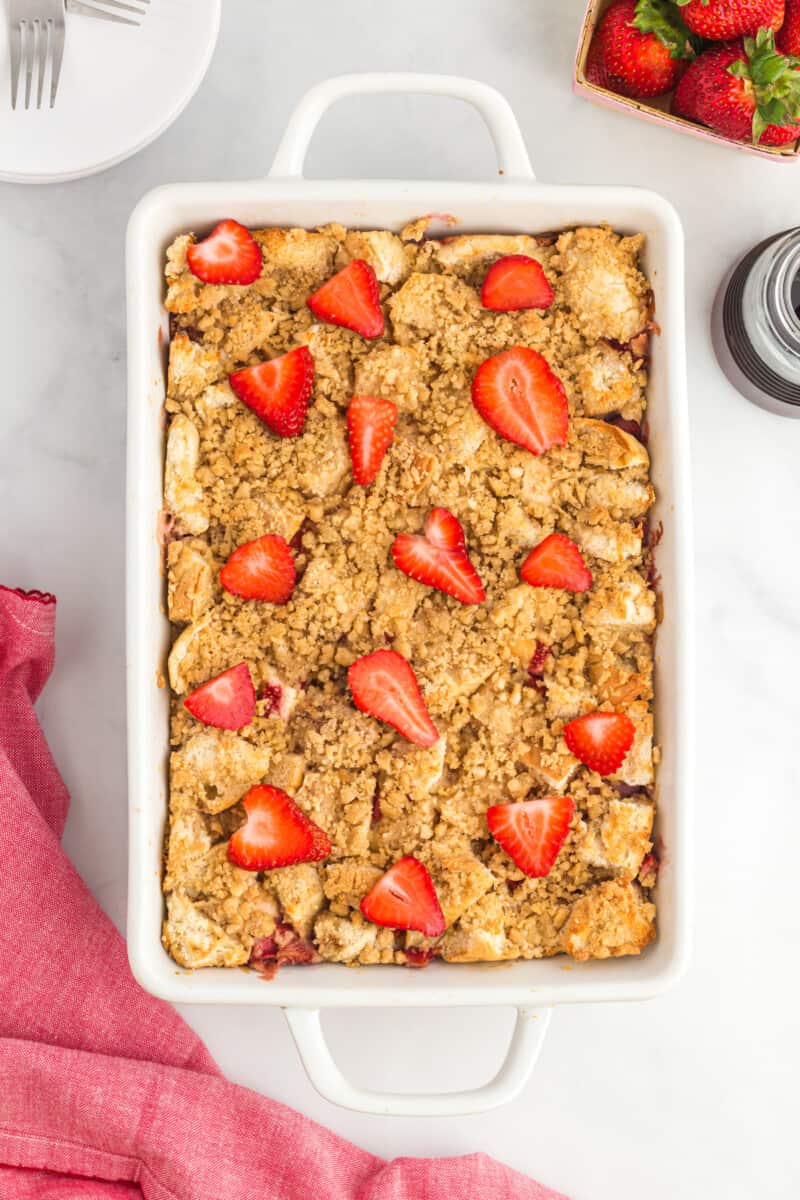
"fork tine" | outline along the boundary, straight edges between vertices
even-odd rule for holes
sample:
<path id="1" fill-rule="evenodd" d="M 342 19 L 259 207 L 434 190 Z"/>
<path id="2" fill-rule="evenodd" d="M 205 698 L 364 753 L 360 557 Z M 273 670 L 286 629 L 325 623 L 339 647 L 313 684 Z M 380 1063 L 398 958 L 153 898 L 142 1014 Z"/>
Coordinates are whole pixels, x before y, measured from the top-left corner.
<path id="1" fill-rule="evenodd" d="M 137 19 L 132 19 L 111 11 L 82 3 L 77 3 L 72 0 L 70 7 L 72 11 L 95 18 L 115 23 L 119 23 L 134 27 L 138 27 L 141 22 Z"/>
<path id="2" fill-rule="evenodd" d="M 127 11 L 141 16 L 145 15 L 146 10 L 129 3 L 124 2 L 124 0 L 94 0 L 94 6 L 99 9 L 101 5 L 106 8 Z M 138 1 L 143 3 L 143 0 Z"/>
<path id="3" fill-rule="evenodd" d="M 34 46 L 35 34 L 33 24 L 25 19 L 22 23 L 23 37 L 23 59 L 25 75 L 25 109 L 29 110 L 32 81 L 32 76 L 34 61 Z"/>
<path id="4" fill-rule="evenodd" d="M 16 109 L 18 87 L 22 52 L 22 37 L 21 26 L 18 22 L 9 28 L 11 68 L 11 97 L 12 109 Z"/>
<path id="5" fill-rule="evenodd" d="M 50 98 L 50 108 L 54 108 L 59 81 L 63 57 L 65 38 L 65 26 L 63 20 L 63 9 L 61 22 L 52 22 L 51 41 L 51 75 Z"/>
<path id="6" fill-rule="evenodd" d="M 131 19 L 104 8 L 97 7 L 97 0 L 91 0 L 87 3 L 82 0 L 66 0 L 66 6 L 68 11 L 78 15 L 102 19 L 110 22 L 119 23 L 131 26 L 138 27 L 141 23 L 140 19 Z M 138 18 L 146 16 L 146 10 L 135 9 Z"/>
<path id="7" fill-rule="evenodd" d="M 41 109 L 50 38 L 50 33 L 52 22 L 48 21 L 38 23 L 38 80 L 36 109 Z"/>

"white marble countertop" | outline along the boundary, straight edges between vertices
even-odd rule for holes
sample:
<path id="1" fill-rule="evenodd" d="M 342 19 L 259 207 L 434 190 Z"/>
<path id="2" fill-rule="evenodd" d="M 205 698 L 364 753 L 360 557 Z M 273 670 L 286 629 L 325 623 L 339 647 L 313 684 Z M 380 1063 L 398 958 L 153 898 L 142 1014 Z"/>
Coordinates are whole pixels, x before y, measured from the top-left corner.
<path id="1" fill-rule="evenodd" d="M 380 1155 L 457 1154 L 482 1149 L 580 1200 L 785 1199 L 800 1192 L 796 1136 L 798 1068 L 796 847 L 800 844 L 796 669 L 800 652 L 798 463 L 800 424 L 763 413 L 735 395 L 716 367 L 709 340 L 709 310 L 718 281 L 733 257 L 771 232 L 799 223 L 800 164 L 772 164 L 597 108 L 570 94 L 571 61 L 582 10 L 581 0 L 416 0 L 379 5 L 363 0 L 307 0 L 301 5 L 227 0 L 218 52 L 205 82 L 185 113 L 157 143 L 117 169 L 84 181 L 39 189 L 0 185 L 2 419 L 0 441 L 0 578 L 8 584 L 52 590 L 58 595 L 58 667 L 41 704 L 41 718 L 73 798 L 65 845 L 105 909 L 122 926 L 126 891 L 123 609 L 124 360 L 123 233 L 129 212 L 144 190 L 166 181 L 265 174 L 292 105 L 308 86 L 327 75 L 354 70 L 430 70 L 474 76 L 500 87 L 515 109 L 541 181 L 646 184 L 671 199 L 685 223 L 688 245 L 688 346 L 697 543 L 698 708 L 696 921 L 694 959 L 686 980 L 664 998 L 635 1006 L 574 1007 L 556 1012 L 536 1073 L 520 1100 L 501 1111 L 462 1119 L 387 1119 L 340 1111 L 319 1098 L 305 1078 L 280 1011 L 185 1010 L 230 1078 L 285 1101 Z M 444 100 L 382 98 L 367 105 L 346 101 L 326 119 L 310 153 L 310 174 L 484 179 L 494 166 L 488 138 L 472 111 Z M 509 1010 L 336 1013 L 326 1021 L 333 1049 L 354 1078 L 384 1089 L 475 1084 L 492 1073 L 511 1027 Z"/>

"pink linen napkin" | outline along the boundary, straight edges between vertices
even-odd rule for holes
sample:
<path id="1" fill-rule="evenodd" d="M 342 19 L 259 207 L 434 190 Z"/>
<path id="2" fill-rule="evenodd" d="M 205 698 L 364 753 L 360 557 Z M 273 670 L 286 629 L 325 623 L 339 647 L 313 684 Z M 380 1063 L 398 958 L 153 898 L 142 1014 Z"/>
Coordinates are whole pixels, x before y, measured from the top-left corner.
<path id="1" fill-rule="evenodd" d="M 83 883 L 59 845 L 70 799 L 50 754 L 33 707 L 52 669 L 54 658 L 55 597 L 0 588 L 0 958 L 0 1200 L 309 1200 L 451 1200 L 457 1196 L 477 1200 L 566 1200 L 561 1196 L 481 1154 L 452 1159 L 399 1159 L 388 1163 L 346 1142 L 292 1110 L 224 1079 L 201 1042 L 170 1006 L 145 994 L 130 974 L 123 940 Z"/>

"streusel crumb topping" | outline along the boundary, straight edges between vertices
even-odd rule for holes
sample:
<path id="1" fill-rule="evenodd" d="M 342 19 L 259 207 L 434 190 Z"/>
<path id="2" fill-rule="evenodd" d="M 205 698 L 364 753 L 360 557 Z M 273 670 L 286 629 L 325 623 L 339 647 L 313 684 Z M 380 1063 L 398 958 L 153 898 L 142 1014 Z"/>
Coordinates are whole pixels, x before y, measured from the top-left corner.
<path id="1" fill-rule="evenodd" d="M 166 254 L 167 309 L 171 315 L 164 504 L 173 521 L 166 553 L 168 613 L 175 632 L 168 665 L 172 700 L 169 834 L 166 849 L 164 946 L 179 964 L 190 968 L 318 959 L 342 963 L 419 963 L 431 955 L 453 962 L 529 959 L 564 953 L 578 960 L 638 953 L 655 935 L 653 824 L 653 641 L 657 619 L 646 521 L 653 499 L 644 430 L 651 295 L 638 261 L 643 239 L 585 227 L 553 237 L 484 235 L 425 240 L 418 221 L 400 236 L 384 231 L 269 229 L 252 231 L 265 259 L 260 277 L 250 287 L 205 285 L 186 267 L 191 235 L 178 236 Z M 568 442 L 537 457 L 495 434 L 471 403 L 472 378 L 485 359 L 519 345 L 542 353 L 566 389 L 570 415 Z M 227 840 L 244 823 L 243 794 L 259 783 L 284 789 L 331 840 L 327 860 L 254 873 L 228 861 Z M 354 706 L 346 682 L 353 661 L 382 647 L 396 650 L 411 662 L 440 740 L 421 749 Z M 488 599 L 468 606 L 400 572 L 389 551 L 398 532 L 418 532 L 436 505 L 456 515 Z M 567 792 L 576 807 L 568 838 L 547 877 L 527 878 L 488 833 L 485 810 L 496 803 Z M 316 386 L 300 437 L 278 438 L 233 394 L 228 375 L 303 345 L 313 354 Z M 383 871 L 408 854 L 429 870 L 448 926 L 440 939 L 381 927 L 366 921 L 358 906 Z M 219 570 L 238 545 L 277 533 L 294 547 L 298 583 L 288 604 L 243 600 L 220 587 Z M 387 331 L 377 340 L 318 320 L 306 305 L 310 294 L 354 258 L 367 261 L 376 272 Z M 353 482 L 345 423 L 347 404 L 355 394 L 389 398 L 399 409 L 394 439 L 374 484 L 363 488 Z M 570 754 L 562 733 L 566 721 L 601 708 L 629 715 L 637 731 L 620 771 L 603 779 Z M 201 724 L 182 705 L 188 691 L 242 661 L 248 664 L 258 698 L 255 719 L 238 733 Z M 556 294 L 547 311 L 492 312 L 481 305 L 480 287 L 488 267 L 509 253 L 537 258 Z M 554 531 L 573 539 L 591 570 L 594 585 L 584 594 L 526 585 L 518 573 L 528 551 Z"/>

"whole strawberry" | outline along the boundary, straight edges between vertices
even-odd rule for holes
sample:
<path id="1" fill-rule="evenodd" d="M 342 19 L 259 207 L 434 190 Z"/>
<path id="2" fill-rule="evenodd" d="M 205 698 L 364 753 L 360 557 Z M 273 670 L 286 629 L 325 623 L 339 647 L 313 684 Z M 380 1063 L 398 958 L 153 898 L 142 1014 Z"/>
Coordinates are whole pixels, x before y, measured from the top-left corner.
<path id="1" fill-rule="evenodd" d="M 672 90 L 685 69 L 687 59 L 695 55 L 689 33 L 670 0 L 617 0 L 605 13 L 596 30 L 590 47 L 586 69 L 586 78 L 592 83 L 627 97 L 640 98 L 657 96 Z"/>
<path id="2" fill-rule="evenodd" d="M 672 110 L 675 114 L 701 123 L 734 140 L 776 146 L 788 143 L 800 137 L 800 59 L 779 54 L 774 45 L 774 33 L 763 28 L 756 37 L 722 44 L 708 49 L 691 64 L 679 84 L 673 97 Z"/>
<path id="3" fill-rule="evenodd" d="M 721 41 L 742 36 L 755 36 L 760 28 L 776 30 L 783 24 L 785 0 L 676 0 L 685 24 L 694 34 L 710 40 Z"/>
<path id="4" fill-rule="evenodd" d="M 784 54 L 800 56 L 800 0 L 787 0 L 784 23 L 776 35 L 776 46 Z"/>

